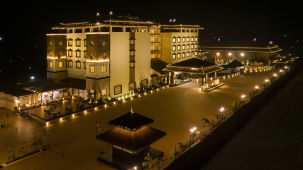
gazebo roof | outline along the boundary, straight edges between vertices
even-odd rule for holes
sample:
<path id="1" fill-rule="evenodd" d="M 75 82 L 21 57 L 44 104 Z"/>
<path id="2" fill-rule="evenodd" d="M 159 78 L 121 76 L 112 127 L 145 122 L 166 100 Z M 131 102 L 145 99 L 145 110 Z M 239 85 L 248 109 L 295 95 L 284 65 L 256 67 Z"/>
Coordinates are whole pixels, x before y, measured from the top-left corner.
<path id="1" fill-rule="evenodd" d="M 97 139 L 99 139 L 114 145 L 134 151 L 142 147 L 149 145 L 165 135 L 166 135 L 166 133 L 157 129 L 145 126 L 141 128 L 133 131 L 132 131 L 117 127 L 114 128 L 104 133 L 97 136 Z"/>
<path id="2" fill-rule="evenodd" d="M 125 129 L 130 130 L 136 130 L 142 127 L 143 126 L 151 123 L 155 121 L 154 120 L 144 116 L 137 113 L 131 112 L 129 112 L 115 119 L 110 121 L 109 124 L 116 126 L 118 126 Z"/>
<path id="3" fill-rule="evenodd" d="M 173 64 L 172 64 L 168 66 L 184 67 L 197 68 L 206 67 L 215 66 L 216 64 L 203 60 L 196 58 L 193 58 L 186 60 Z"/>
<path id="4" fill-rule="evenodd" d="M 241 62 L 237 60 L 233 60 L 232 62 L 225 66 L 223 67 L 228 68 L 232 68 L 243 67 L 244 66 Z"/>

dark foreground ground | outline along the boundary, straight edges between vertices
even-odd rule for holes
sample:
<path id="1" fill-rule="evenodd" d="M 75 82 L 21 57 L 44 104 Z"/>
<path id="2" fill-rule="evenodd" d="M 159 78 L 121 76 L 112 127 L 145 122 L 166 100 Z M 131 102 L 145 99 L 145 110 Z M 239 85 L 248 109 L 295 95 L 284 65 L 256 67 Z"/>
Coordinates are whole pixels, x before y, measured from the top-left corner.
<path id="1" fill-rule="evenodd" d="M 264 107 L 260 111 L 257 115 L 253 117 L 251 121 L 225 145 L 205 166 L 201 168 L 202 170 L 241 169 L 250 170 L 259 169 L 280 169 L 303 170 L 303 70 L 301 69 L 296 76 L 291 79 L 281 91 Z"/>

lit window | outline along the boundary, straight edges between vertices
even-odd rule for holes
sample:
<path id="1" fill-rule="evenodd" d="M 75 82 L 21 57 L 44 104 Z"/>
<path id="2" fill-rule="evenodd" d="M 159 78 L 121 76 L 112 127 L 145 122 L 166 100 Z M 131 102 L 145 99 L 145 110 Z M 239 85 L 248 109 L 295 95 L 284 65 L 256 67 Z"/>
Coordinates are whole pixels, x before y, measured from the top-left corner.
<path id="1" fill-rule="evenodd" d="M 73 61 L 71 60 L 68 61 L 68 66 L 71 67 L 73 67 Z"/>
<path id="2" fill-rule="evenodd" d="M 72 57 L 73 53 L 74 52 L 70 49 L 69 51 L 68 49 L 68 57 Z"/>
<path id="3" fill-rule="evenodd" d="M 94 73 L 95 71 L 95 67 L 94 66 L 90 66 L 90 73 Z"/>
<path id="4" fill-rule="evenodd" d="M 189 42 L 190 41 L 190 37 L 187 37 L 187 42 Z"/>
<path id="5" fill-rule="evenodd" d="M 195 45 L 195 49 L 197 49 L 198 45 L 196 43 Z"/>
<path id="6" fill-rule="evenodd" d="M 192 50 L 194 47 L 194 45 L 192 43 L 191 46 Z"/>
<path id="7" fill-rule="evenodd" d="M 81 39 L 76 39 L 76 46 L 79 47 L 81 46 Z"/>
<path id="8" fill-rule="evenodd" d="M 49 62 L 49 67 L 52 68 L 53 68 L 53 62 Z"/>
<path id="9" fill-rule="evenodd" d="M 177 42 L 180 43 L 181 42 L 181 38 L 179 37 L 178 36 Z"/>
<path id="10" fill-rule="evenodd" d="M 178 51 L 182 50 L 181 49 L 181 45 L 178 45 L 177 48 Z"/>
<path id="11" fill-rule="evenodd" d="M 186 55 L 187 55 L 188 58 L 190 55 L 190 53 L 188 51 Z"/>
<path id="12" fill-rule="evenodd" d="M 185 42 L 186 38 L 184 37 L 182 37 L 182 42 Z"/>
<path id="13" fill-rule="evenodd" d="M 76 57 L 79 57 L 77 58 L 81 57 L 81 51 L 80 50 L 76 50 Z"/>
<path id="14" fill-rule="evenodd" d="M 130 68 L 134 68 L 135 66 L 135 62 L 130 62 Z"/>
<path id="15" fill-rule="evenodd" d="M 176 59 L 176 54 L 173 54 L 172 57 L 172 59 Z"/>
<path id="16" fill-rule="evenodd" d="M 191 37 L 191 41 L 193 42 L 194 41 L 194 37 Z"/>
<path id="17" fill-rule="evenodd" d="M 185 53 L 184 54 L 183 52 L 182 57 L 185 58 Z"/>
<path id="18" fill-rule="evenodd" d="M 185 50 L 185 45 L 182 45 L 182 50 Z"/>
<path id="19" fill-rule="evenodd" d="M 102 65 L 101 68 L 101 72 L 103 73 L 107 72 L 107 66 L 106 65 Z"/>
<path id="20" fill-rule="evenodd" d="M 122 85 L 116 85 L 118 86 L 114 86 L 114 95 L 117 95 L 122 93 Z"/>
<path id="21" fill-rule="evenodd" d="M 188 44 L 187 46 L 187 50 L 190 49 L 190 45 Z"/>
<path id="22" fill-rule="evenodd" d="M 173 36 L 172 42 L 175 43 L 176 42 L 176 38 L 174 37 Z"/>
<path id="23" fill-rule="evenodd" d="M 198 41 L 198 37 L 195 37 L 195 42 L 197 42 Z"/>
<path id="24" fill-rule="evenodd" d="M 73 39 L 68 39 L 68 46 L 72 47 L 73 45 Z"/>
<path id="25" fill-rule="evenodd" d="M 174 44 L 172 47 L 173 52 L 174 51 L 176 51 L 176 46 Z"/>
<path id="26" fill-rule="evenodd" d="M 62 68 L 63 66 L 63 62 L 61 60 L 59 63 L 59 68 Z"/>
<path id="27" fill-rule="evenodd" d="M 80 69 L 81 67 L 81 62 L 80 61 L 76 61 L 76 68 Z"/>
<path id="28" fill-rule="evenodd" d="M 179 53 L 178 52 L 177 58 L 180 59 L 181 58 L 181 54 Z"/>

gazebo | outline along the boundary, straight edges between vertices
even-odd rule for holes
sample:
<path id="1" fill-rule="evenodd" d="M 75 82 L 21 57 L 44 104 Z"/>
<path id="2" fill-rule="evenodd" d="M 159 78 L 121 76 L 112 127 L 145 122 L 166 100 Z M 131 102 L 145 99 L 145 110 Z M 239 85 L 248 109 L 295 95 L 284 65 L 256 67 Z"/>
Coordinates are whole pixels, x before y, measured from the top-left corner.
<path id="1" fill-rule="evenodd" d="M 174 79 L 174 74 L 177 73 L 186 73 L 192 75 L 201 75 L 202 81 L 202 86 L 207 88 L 208 86 L 208 75 L 212 73 L 214 73 L 214 80 L 216 81 L 217 72 L 223 69 L 223 67 L 221 67 L 218 65 L 207 61 L 196 58 L 192 58 L 187 60 L 186 60 L 176 63 L 168 65 L 163 71 L 169 72 L 170 80 L 170 84 L 172 84 Z"/>
<path id="2" fill-rule="evenodd" d="M 160 130 L 147 126 L 145 126 L 155 121 L 154 120 L 134 112 L 131 109 L 131 111 L 109 122 L 110 124 L 116 127 L 103 133 L 97 136 L 97 138 L 108 143 L 112 144 L 112 158 L 111 163 L 120 168 L 128 168 L 136 166 L 141 168 L 144 159 L 148 152 L 152 158 L 159 158 L 164 156 L 163 152 L 150 148 L 150 144 L 154 142 L 165 135 L 167 134 Z M 100 160 L 105 158 L 99 157 Z M 105 160 L 108 162 L 110 160 Z"/>

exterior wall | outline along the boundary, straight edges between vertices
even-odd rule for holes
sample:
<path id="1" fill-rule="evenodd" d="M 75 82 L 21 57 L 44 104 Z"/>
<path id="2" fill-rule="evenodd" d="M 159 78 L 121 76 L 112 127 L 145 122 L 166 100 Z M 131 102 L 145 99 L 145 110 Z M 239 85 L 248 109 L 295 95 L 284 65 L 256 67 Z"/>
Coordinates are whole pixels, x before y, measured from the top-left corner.
<path id="1" fill-rule="evenodd" d="M 161 33 L 161 59 L 166 62 L 170 64 L 182 61 L 193 57 L 197 57 L 198 55 L 198 31 L 196 32 L 174 32 L 164 33 L 166 32 Z M 176 38 L 176 42 L 173 42 L 173 38 Z M 177 50 L 173 50 L 173 46 L 175 46 Z M 178 42 L 178 38 L 180 38 L 180 42 Z M 173 57 L 174 53 L 175 55 L 175 60 Z M 180 49 L 178 49 L 178 46 L 180 46 Z M 185 46 L 185 49 L 183 49 L 183 46 Z M 189 37 L 189 42 L 188 40 Z"/>
<path id="2" fill-rule="evenodd" d="M 15 106 L 16 106 L 16 97 L 13 96 L 5 93 L 4 92 L 0 92 L 0 109 L 1 107 L 6 108 L 12 111 L 13 111 Z"/>
<path id="3" fill-rule="evenodd" d="M 71 38 L 73 43 L 72 46 L 68 46 L 66 43 L 66 47 L 67 52 L 68 54 L 68 50 L 72 50 L 73 57 L 69 57 L 67 54 L 67 61 L 71 61 L 73 62 L 73 66 L 71 67 L 67 67 L 67 77 L 73 78 L 84 79 L 86 78 L 86 71 L 84 65 L 86 60 L 86 56 L 84 56 L 84 52 L 86 49 L 86 47 L 84 45 L 84 40 L 86 39 L 86 35 L 83 29 L 82 33 L 75 33 L 75 31 L 72 32 L 74 33 L 67 33 L 66 35 L 67 43 L 68 43 L 69 38 L 70 40 Z M 81 68 L 76 68 L 76 61 L 80 61 L 81 63 Z M 76 44 L 76 40 L 79 39 L 81 40 L 80 47 L 77 47 Z M 76 57 L 76 50 L 80 50 L 81 57 Z"/>
<path id="4" fill-rule="evenodd" d="M 113 97 L 117 97 L 123 95 L 125 95 L 129 93 L 129 32 L 112 32 L 110 38 L 110 96 Z M 114 87 L 118 85 L 122 85 L 122 93 L 120 94 L 115 95 L 114 92 Z"/>
<path id="5" fill-rule="evenodd" d="M 64 34 L 51 34 L 47 35 L 47 79 L 52 79 L 57 81 L 66 78 L 66 35 Z M 59 67 L 59 62 L 62 62 L 62 67 Z M 52 64 L 52 67 L 50 67 L 50 64 Z"/>
<path id="6" fill-rule="evenodd" d="M 137 85 L 140 85 L 141 80 L 146 79 L 150 80 L 151 70 L 150 48 L 150 34 L 148 33 L 136 32 L 135 39 L 136 37 L 136 50 L 135 69 L 135 80 Z"/>
<path id="7" fill-rule="evenodd" d="M 170 64 L 171 62 L 172 64 L 172 60 L 171 56 L 172 56 L 171 50 L 172 42 L 171 33 L 161 33 L 161 60 L 162 60 Z"/>

